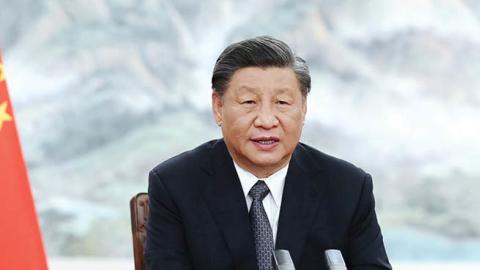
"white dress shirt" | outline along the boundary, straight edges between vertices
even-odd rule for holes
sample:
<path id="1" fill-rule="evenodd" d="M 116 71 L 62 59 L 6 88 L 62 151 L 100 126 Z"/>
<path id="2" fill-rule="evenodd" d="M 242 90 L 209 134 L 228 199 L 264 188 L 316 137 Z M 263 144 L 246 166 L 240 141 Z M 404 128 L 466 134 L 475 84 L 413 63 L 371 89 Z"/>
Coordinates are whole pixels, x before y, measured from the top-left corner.
<path id="1" fill-rule="evenodd" d="M 252 198 L 248 194 L 250 190 L 255 184 L 259 180 L 264 180 L 270 191 L 268 195 L 264 198 L 262 202 L 269 221 L 270 225 L 272 229 L 274 245 L 275 245 L 278 226 L 279 217 L 281 206 L 283 191 L 285 182 L 285 178 L 288 170 L 288 164 L 284 167 L 270 176 L 266 178 L 257 178 L 256 176 L 240 167 L 234 161 L 235 168 L 238 176 L 241 183 L 245 198 L 248 210 L 250 210 L 252 202 Z"/>

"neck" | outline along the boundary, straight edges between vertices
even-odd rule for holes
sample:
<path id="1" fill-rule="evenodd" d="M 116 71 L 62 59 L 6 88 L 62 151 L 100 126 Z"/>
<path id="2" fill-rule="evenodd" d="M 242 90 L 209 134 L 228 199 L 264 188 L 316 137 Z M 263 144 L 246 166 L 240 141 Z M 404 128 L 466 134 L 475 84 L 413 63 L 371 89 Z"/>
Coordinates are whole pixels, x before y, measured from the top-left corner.
<path id="1" fill-rule="evenodd" d="M 242 162 L 237 161 L 236 159 L 232 157 L 234 161 L 238 166 L 254 175 L 258 178 L 267 178 L 280 170 L 285 167 L 289 163 L 290 159 L 290 157 L 285 161 L 279 164 L 277 164 L 269 166 L 260 166 L 253 164 L 245 164 Z"/>

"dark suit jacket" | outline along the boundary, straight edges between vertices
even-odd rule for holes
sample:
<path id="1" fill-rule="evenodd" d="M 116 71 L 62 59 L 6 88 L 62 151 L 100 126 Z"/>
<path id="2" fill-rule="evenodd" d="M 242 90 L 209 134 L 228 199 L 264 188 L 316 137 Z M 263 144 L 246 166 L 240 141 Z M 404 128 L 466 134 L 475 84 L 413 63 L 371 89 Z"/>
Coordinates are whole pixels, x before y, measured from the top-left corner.
<path id="1" fill-rule="evenodd" d="M 149 183 L 150 212 L 147 233 L 145 258 L 150 270 L 175 270 L 186 269 L 225 270 L 229 269 L 248 270 L 257 269 L 254 242 L 249 221 L 249 216 L 243 192 L 231 158 L 223 140 L 216 140 L 204 144 L 195 149 L 177 156 L 160 164 L 150 172 Z M 302 269 L 327 269 L 324 257 L 324 249 L 337 249 L 341 250 L 349 270 L 378 269 L 391 269 L 385 251 L 381 233 L 375 214 L 371 177 L 360 169 L 346 162 L 324 154 L 304 144 L 299 143 L 294 152 L 287 173 L 280 213 L 276 243 L 276 249 L 285 249 L 289 251 L 297 270 Z"/>

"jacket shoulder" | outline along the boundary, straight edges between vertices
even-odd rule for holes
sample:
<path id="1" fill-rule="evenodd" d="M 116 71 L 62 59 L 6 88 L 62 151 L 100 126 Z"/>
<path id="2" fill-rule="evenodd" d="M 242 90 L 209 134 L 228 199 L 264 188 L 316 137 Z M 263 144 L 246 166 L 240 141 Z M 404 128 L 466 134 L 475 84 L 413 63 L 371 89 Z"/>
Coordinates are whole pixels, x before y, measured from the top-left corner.
<path id="1" fill-rule="evenodd" d="M 314 168 L 316 170 L 326 170 L 335 175 L 340 175 L 358 177 L 364 177 L 368 174 L 364 170 L 349 162 L 322 152 L 315 148 L 304 143 L 300 143 L 298 147 L 299 152 L 303 159 L 304 163 L 308 164 L 310 168 Z"/>
<path id="2" fill-rule="evenodd" d="M 155 174 L 161 177 L 169 178 L 173 176 L 179 176 L 187 174 L 191 174 L 200 169 L 202 164 L 206 163 L 209 159 L 209 157 L 212 147 L 220 140 L 213 140 L 205 143 L 191 150 L 181 153 L 162 162 L 153 168 L 150 172 L 150 174 Z"/>

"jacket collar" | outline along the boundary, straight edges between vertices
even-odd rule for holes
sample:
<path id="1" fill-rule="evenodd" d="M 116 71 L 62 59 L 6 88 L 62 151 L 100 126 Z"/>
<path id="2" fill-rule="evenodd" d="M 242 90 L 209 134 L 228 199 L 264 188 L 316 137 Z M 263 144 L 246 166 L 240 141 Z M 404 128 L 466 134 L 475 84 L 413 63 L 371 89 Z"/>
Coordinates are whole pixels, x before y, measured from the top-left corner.
<path id="1" fill-rule="evenodd" d="M 206 186 L 205 198 L 219 229 L 222 233 L 233 259 L 236 269 L 243 270 L 257 270 L 254 241 L 249 221 L 249 215 L 242 188 L 229 153 L 223 140 L 219 140 L 213 144 L 210 154 L 210 160 L 206 161 L 204 168 L 211 174 L 210 182 Z"/>
<path id="2" fill-rule="evenodd" d="M 325 198 L 324 193 L 325 187 L 321 188 L 315 184 L 320 178 L 323 183 L 327 181 L 326 171 L 310 157 L 304 145 L 300 143 L 296 148 L 292 156 L 286 178 L 278 227 L 276 249 L 284 249 L 289 251 L 295 265 L 299 267 L 308 233 L 312 226 L 314 218 L 326 220 L 326 214 L 325 203 L 321 203 Z"/>
<path id="3" fill-rule="evenodd" d="M 236 268 L 243 270 L 257 269 L 253 234 L 250 226 L 248 211 L 240 181 L 235 170 L 231 157 L 223 140 L 219 140 L 212 143 L 209 158 L 205 161 L 204 168 L 211 176 L 205 190 L 206 201 L 231 253 Z M 322 198 L 322 190 L 314 184 L 313 177 L 326 177 L 320 175 L 325 172 L 310 158 L 304 145 L 299 144 L 293 153 L 285 181 L 276 242 L 276 249 L 285 249 L 289 251 L 295 264 L 299 266 L 307 234 L 310 229 L 315 213 L 322 215 L 325 213 L 324 209 L 318 209 Z"/>

